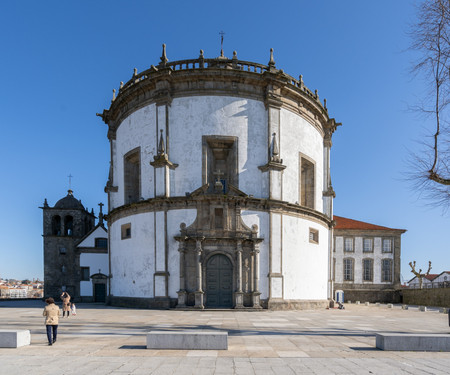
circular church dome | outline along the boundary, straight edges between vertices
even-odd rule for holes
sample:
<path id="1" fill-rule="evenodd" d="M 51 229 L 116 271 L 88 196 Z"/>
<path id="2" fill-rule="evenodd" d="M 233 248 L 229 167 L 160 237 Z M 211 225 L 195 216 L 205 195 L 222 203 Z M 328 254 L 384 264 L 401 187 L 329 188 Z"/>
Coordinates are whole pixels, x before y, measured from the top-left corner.
<path id="1" fill-rule="evenodd" d="M 65 209 L 84 209 L 84 207 L 81 203 L 81 201 L 77 200 L 73 195 L 73 191 L 69 189 L 68 192 L 67 196 L 61 199 L 55 204 L 54 208 Z"/>

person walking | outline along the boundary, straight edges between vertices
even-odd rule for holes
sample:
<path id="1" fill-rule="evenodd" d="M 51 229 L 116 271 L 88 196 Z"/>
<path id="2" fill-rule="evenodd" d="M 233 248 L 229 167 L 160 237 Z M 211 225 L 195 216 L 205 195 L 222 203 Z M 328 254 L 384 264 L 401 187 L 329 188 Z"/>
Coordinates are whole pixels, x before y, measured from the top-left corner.
<path id="1" fill-rule="evenodd" d="M 74 302 L 72 302 L 71 307 L 72 316 L 76 316 L 76 306 Z"/>
<path id="2" fill-rule="evenodd" d="M 51 345 L 56 342 L 57 338 L 57 332 L 59 321 L 60 310 L 58 306 L 54 302 L 53 298 L 50 297 L 46 299 L 47 306 L 44 308 L 43 315 L 45 318 L 46 331 L 48 340 L 48 345 Z"/>
<path id="3" fill-rule="evenodd" d="M 63 302 L 63 316 L 64 318 L 66 311 L 67 313 L 67 317 L 69 317 L 70 313 L 70 296 L 67 292 L 63 292 L 61 295 L 61 299 Z"/>

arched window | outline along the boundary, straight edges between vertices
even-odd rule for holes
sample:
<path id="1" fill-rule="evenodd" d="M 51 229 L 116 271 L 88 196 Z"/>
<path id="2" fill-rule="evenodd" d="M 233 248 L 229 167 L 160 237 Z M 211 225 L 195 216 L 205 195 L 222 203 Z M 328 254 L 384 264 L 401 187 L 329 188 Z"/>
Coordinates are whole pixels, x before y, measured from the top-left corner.
<path id="1" fill-rule="evenodd" d="M 58 215 L 56 215 L 52 217 L 52 235 L 58 236 L 61 235 L 61 217 Z"/>
<path id="2" fill-rule="evenodd" d="M 64 218 L 64 235 L 68 236 L 72 236 L 73 234 L 73 217 L 69 215 Z"/>

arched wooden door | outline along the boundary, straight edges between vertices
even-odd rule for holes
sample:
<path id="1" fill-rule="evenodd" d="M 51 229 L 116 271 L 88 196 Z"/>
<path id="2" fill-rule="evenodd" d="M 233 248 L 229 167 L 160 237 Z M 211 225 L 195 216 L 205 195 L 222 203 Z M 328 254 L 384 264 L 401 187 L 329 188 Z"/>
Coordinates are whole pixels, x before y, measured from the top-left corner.
<path id="1" fill-rule="evenodd" d="M 226 256 L 218 254 L 211 257 L 208 261 L 206 267 L 206 306 L 215 308 L 219 307 L 228 308 L 232 308 L 232 284 L 233 270 L 231 261 Z"/>

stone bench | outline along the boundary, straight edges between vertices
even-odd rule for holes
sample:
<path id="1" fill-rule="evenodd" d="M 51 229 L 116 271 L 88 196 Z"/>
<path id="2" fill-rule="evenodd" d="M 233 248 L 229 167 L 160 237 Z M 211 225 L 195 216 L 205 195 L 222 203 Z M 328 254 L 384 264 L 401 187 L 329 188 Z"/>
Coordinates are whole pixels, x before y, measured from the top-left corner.
<path id="1" fill-rule="evenodd" d="M 228 332 L 190 330 L 188 331 L 151 331 L 147 333 L 147 349 L 167 349 L 190 350 L 206 350 L 210 349 L 223 350 L 228 350 Z"/>
<path id="2" fill-rule="evenodd" d="M 0 348 L 17 348 L 23 346 L 30 345 L 31 339 L 31 335 L 29 330 L 6 330 L 0 329 Z"/>
<path id="3" fill-rule="evenodd" d="M 385 333 L 380 334 L 376 334 L 376 348 L 383 350 L 396 351 L 443 351 L 450 352 L 450 334 L 419 334 Z"/>

